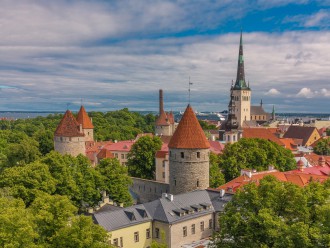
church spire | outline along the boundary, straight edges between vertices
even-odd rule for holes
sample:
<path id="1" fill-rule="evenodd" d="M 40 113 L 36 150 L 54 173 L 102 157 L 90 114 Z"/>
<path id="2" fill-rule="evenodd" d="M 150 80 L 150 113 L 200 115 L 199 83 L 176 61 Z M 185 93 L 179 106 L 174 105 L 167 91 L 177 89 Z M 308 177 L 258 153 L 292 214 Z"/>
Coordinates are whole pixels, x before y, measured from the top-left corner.
<path id="1" fill-rule="evenodd" d="M 245 78 L 244 65 L 243 48 L 242 30 L 241 29 L 240 40 L 239 50 L 238 63 L 237 72 L 237 76 L 234 88 L 237 89 L 249 89 L 249 88 L 246 83 Z"/>

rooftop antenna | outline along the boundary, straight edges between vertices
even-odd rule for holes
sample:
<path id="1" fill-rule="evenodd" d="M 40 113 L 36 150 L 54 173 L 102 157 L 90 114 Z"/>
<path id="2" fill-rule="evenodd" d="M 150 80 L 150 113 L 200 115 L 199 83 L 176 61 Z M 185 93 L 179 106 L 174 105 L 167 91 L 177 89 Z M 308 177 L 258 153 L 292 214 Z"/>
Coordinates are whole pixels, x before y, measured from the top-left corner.
<path id="1" fill-rule="evenodd" d="M 188 89 L 188 93 L 189 99 L 188 97 L 189 101 L 188 102 L 190 106 L 191 91 L 191 90 L 190 86 L 194 84 L 190 81 L 190 75 L 189 77 Z"/>

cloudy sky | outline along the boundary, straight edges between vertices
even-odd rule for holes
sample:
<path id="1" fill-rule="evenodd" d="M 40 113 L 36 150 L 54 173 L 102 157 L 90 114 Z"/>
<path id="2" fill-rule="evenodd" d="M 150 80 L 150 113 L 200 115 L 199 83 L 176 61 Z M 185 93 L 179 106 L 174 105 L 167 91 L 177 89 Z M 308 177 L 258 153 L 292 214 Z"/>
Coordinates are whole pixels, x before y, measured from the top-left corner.
<path id="1" fill-rule="evenodd" d="M 165 109 L 184 110 L 188 100 L 188 81 L 190 76 L 192 82 L 191 101 L 194 108 L 199 111 L 221 111 L 227 108 L 231 81 L 235 80 L 238 54 L 239 32 L 243 29 L 245 68 L 246 77 L 252 89 L 252 104 L 258 104 L 262 98 L 266 109 L 270 111 L 274 103 L 278 112 L 307 112 L 330 113 L 330 7 L 330 0 L 234 0 L 203 0 L 199 1 L 183 0 L 125 0 L 121 1 L 99 0 L 58 0 L 54 1 L 40 0 L 0 0 L 0 111 L 20 110 L 65 111 L 69 103 L 70 110 L 77 111 L 82 101 L 87 110 L 107 111 L 127 107 L 131 110 L 158 110 L 158 89 L 164 89 Z"/>

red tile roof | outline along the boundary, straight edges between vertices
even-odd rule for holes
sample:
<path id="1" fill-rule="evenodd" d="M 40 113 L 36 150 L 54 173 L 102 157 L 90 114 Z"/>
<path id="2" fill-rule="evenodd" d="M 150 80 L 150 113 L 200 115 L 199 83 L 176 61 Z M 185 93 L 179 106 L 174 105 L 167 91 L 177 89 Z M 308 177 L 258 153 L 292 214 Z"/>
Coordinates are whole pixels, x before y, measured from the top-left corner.
<path id="1" fill-rule="evenodd" d="M 163 111 L 161 111 L 159 116 L 158 117 L 156 121 L 156 125 L 159 126 L 170 125 L 169 120 L 165 112 Z"/>
<path id="2" fill-rule="evenodd" d="M 80 132 L 80 126 L 71 112 L 72 111 L 67 110 L 64 115 L 57 128 L 55 132 L 55 136 L 72 137 L 82 137 L 85 135 L 84 134 Z"/>
<path id="3" fill-rule="evenodd" d="M 298 144 L 296 144 L 294 139 L 288 138 L 281 138 L 280 141 L 286 146 L 284 147 L 292 151 L 297 151 L 298 149 Z"/>
<path id="4" fill-rule="evenodd" d="M 211 147 L 200 125 L 196 116 L 195 115 L 193 110 L 190 105 L 188 105 L 177 128 L 168 144 L 169 148 L 195 148 L 206 149 Z"/>
<path id="5" fill-rule="evenodd" d="M 81 106 L 81 107 L 78 113 L 77 118 L 76 118 L 78 123 L 81 124 L 82 124 L 82 128 L 85 129 L 93 129 L 94 127 L 84 107 L 85 106 Z"/>
<path id="6" fill-rule="evenodd" d="M 136 142 L 133 140 L 129 140 L 125 141 L 119 141 L 116 143 L 109 144 L 104 146 L 107 150 L 112 151 L 129 152 L 131 150 L 131 146 Z"/>
<path id="7" fill-rule="evenodd" d="M 269 129 L 265 128 L 259 128 L 255 127 L 257 128 L 243 128 L 243 138 L 259 138 L 264 139 L 275 142 L 276 143 L 281 146 L 285 146 L 284 145 L 279 138 L 276 137 Z"/>
<path id="8" fill-rule="evenodd" d="M 218 141 L 209 141 L 210 145 L 210 151 L 216 154 L 218 154 L 222 153 L 222 152 L 224 148 L 224 144 L 223 144 Z"/>
<path id="9" fill-rule="evenodd" d="M 108 150 L 104 148 L 102 149 L 101 150 L 97 155 L 98 160 L 99 159 L 110 158 L 114 158 L 113 153 L 112 155 L 111 151 Z"/>
<path id="10" fill-rule="evenodd" d="M 157 157 L 155 158 L 166 158 L 164 157 L 168 154 L 169 148 L 168 150 L 168 145 L 167 143 L 163 143 L 161 149 L 162 150 L 157 151 L 155 156 Z"/>
<path id="11" fill-rule="evenodd" d="M 227 192 L 231 193 L 235 193 L 238 189 L 251 182 L 255 183 L 259 185 L 260 180 L 266 176 L 271 175 L 278 179 L 280 181 L 286 182 L 290 182 L 297 185 L 302 187 L 307 185 L 311 180 L 323 182 L 327 180 L 329 177 L 324 175 L 310 174 L 303 173 L 298 170 L 286 172 L 280 172 L 276 170 L 268 171 L 252 173 L 251 177 L 245 174 L 242 175 L 223 185 L 215 189 L 210 189 L 212 190 L 219 191 L 223 189 Z"/>

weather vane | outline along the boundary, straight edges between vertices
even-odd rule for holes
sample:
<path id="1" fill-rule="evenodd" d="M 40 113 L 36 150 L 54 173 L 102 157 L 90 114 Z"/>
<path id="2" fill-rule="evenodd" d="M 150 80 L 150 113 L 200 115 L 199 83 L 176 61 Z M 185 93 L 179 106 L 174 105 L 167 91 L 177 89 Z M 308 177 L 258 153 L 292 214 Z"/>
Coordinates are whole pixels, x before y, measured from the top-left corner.
<path id="1" fill-rule="evenodd" d="M 188 95 L 189 99 L 188 97 L 189 101 L 188 103 L 190 104 L 191 90 L 190 86 L 194 84 L 190 81 L 190 77 L 189 75 L 188 89 Z"/>

